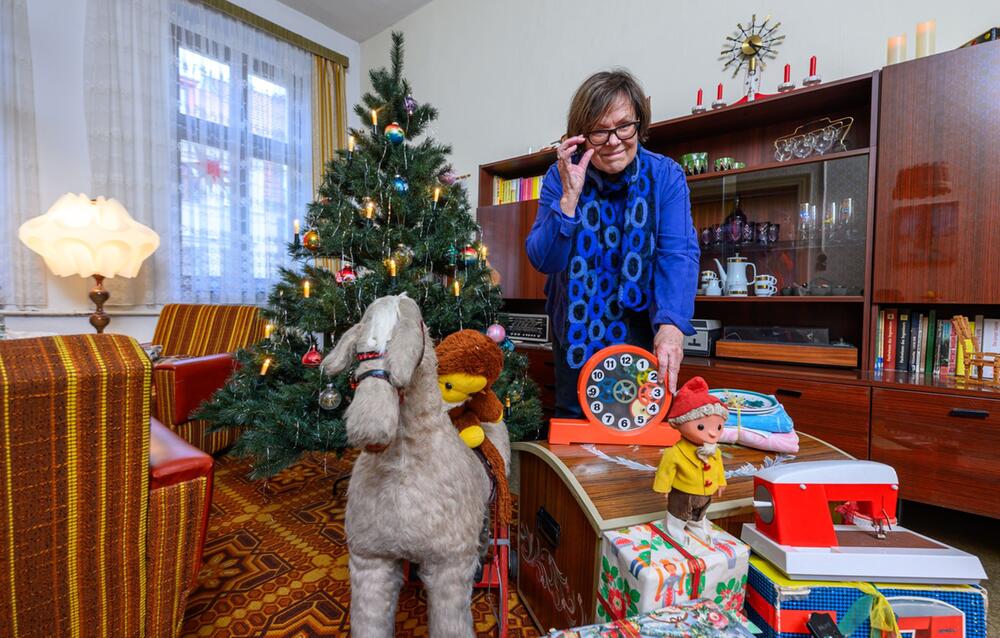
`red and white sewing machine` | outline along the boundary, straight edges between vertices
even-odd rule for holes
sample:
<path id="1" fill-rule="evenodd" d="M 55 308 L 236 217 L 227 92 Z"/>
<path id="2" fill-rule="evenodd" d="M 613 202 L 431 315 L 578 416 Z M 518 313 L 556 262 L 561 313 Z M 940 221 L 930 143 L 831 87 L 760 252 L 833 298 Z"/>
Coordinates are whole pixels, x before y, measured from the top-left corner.
<path id="1" fill-rule="evenodd" d="M 898 526 L 896 520 L 899 487 L 896 472 L 891 466 L 871 461 L 815 461 L 784 464 L 762 470 L 754 478 L 755 523 L 743 525 L 742 540 L 792 578 L 823 580 L 875 580 L 889 582 L 923 582 L 941 584 L 976 584 L 987 576 L 977 557 Z M 831 513 L 831 503 L 851 502 L 853 524 L 835 525 Z"/>

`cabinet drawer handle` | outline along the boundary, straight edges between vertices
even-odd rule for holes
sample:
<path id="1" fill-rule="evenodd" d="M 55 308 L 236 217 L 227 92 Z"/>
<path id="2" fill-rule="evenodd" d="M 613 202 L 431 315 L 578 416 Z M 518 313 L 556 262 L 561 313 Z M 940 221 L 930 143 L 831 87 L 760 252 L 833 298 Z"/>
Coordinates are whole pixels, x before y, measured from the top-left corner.
<path id="1" fill-rule="evenodd" d="M 776 388 L 775 394 L 789 397 L 798 398 L 802 396 L 802 391 L 786 389 L 784 388 Z"/>
<path id="2" fill-rule="evenodd" d="M 985 419 L 989 417 L 989 412 L 985 410 L 981 410 L 957 408 L 952 408 L 949 412 L 949 416 L 964 418 Z"/>

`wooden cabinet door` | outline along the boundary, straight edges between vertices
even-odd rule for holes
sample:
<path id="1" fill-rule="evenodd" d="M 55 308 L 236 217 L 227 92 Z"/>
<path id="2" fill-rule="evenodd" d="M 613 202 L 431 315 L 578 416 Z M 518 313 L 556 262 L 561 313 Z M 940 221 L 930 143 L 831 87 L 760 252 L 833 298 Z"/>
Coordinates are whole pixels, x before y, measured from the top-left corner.
<path id="1" fill-rule="evenodd" d="M 995 491 L 1000 482 L 1000 464 L 996 461 L 1000 450 L 1000 400 L 893 390 L 875 388 L 873 393 L 871 459 L 893 465 L 899 477 L 900 493 L 903 498 L 1000 518 L 1000 501 Z"/>
<path id="2" fill-rule="evenodd" d="M 934 302 L 988 304 L 1000 300 L 1000 231 L 1000 162 L 996 161 L 1000 140 L 1000 47 L 992 43 L 935 55 L 886 67 L 882 72 L 879 122 L 873 300 L 877 303 Z"/>
<path id="3" fill-rule="evenodd" d="M 546 276 L 534 269 L 527 257 L 525 246 L 525 240 L 534 222 L 538 206 L 538 199 L 514 203 L 490 206 L 480 206 L 477 210 L 477 220 L 482 228 L 484 244 L 488 247 L 490 264 L 500 275 L 500 283 L 505 299 L 545 299 L 544 288 Z"/>
<path id="4" fill-rule="evenodd" d="M 691 366 L 686 368 L 682 363 L 681 382 L 697 375 L 702 376 L 711 388 L 740 388 L 773 395 L 780 401 L 793 421 L 797 431 L 812 435 L 860 459 L 868 458 L 870 389 L 864 386 L 833 383 L 827 383 L 714 370 L 709 368 Z"/>

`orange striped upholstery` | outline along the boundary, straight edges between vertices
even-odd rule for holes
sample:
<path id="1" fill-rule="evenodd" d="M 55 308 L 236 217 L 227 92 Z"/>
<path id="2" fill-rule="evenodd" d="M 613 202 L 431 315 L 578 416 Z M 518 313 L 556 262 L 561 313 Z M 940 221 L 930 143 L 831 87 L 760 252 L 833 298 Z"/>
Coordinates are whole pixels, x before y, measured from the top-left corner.
<path id="1" fill-rule="evenodd" d="M 9 638 L 44 637 L 149 636 L 150 575 L 147 559 L 150 393 L 150 362 L 135 341 L 122 335 L 93 334 L 0 341 L 0 575 L 0 636 Z M 171 597 L 170 608 L 183 608 L 187 589 L 174 587 L 157 596 L 156 601 Z M 156 510 L 163 519 L 178 513 Z M 191 494 L 190 501 L 202 504 L 201 498 Z M 180 576 L 190 577 L 190 565 Z M 184 545 L 188 552 L 197 544 Z"/>
<path id="2" fill-rule="evenodd" d="M 184 611 L 184 606 L 196 555 L 191 549 L 200 543 L 202 509 L 207 497 L 207 479 L 204 477 L 155 490 L 150 493 L 149 532 L 147 539 L 147 553 L 150 558 L 147 568 L 149 587 L 149 603 L 147 607 L 147 635 L 153 638 L 172 638 L 180 634 Z"/>
<path id="3" fill-rule="evenodd" d="M 259 309 L 254 306 L 180 304 L 168 304 L 163 308 L 154 332 L 153 343 L 163 346 L 162 356 L 184 355 L 193 356 L 230 352 L 257 342 L 263 338 L 265 322 L 259 315 Z"/>
<path id="4" fill-rule="evenodd" d="M 169 304 L 164 306 L 154 332 L 153 343 L 163 345 L 163 357 L 182 355 L 195 357 L 232 352 L 260 341 L 263 337 L 266 323 L 260 316 L 258 308 L 253 306 Z M 230 446 L 239 436 L 240 430 L 231 429 L 209 433 L 210 423 L 177 416 L 175 406 L 177 387 L 174 370 L 155 368 L 154 372 L 155 398 L 154 413 L 157 418 L 193 445 L 208 453 L 213 454 Z M 208 388 L 207 397 L 215 388 Z"/>

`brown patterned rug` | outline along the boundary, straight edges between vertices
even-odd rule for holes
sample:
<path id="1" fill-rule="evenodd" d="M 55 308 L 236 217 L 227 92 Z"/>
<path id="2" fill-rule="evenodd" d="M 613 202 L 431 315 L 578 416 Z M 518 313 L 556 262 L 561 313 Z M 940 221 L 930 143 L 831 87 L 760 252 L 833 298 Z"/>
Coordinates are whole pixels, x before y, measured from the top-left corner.
<path id="1" fill-rule="evenodd" d="M 188 599 L 183 636 L 298 638 L 317 636 L 347 636 L 350 632 L 348 554 L 344 532 L 345 480 L 332 495 L 335 480 L 350 469 L 351 461 L 330 455 L 313 455 L 266 482 L 247 480 L 248 462 L 227 456 L 217 458 L 210 524 L 199 585 Z M 427 636 L 426 600 L 423 588 L 407 584 L 400 595 L 396 632 L 398 638 Z M 497 590 L 475 590 L 472 607 L 477 636 L 498 636 L 496 617 Z M 509 597 L 510 638 L 539 636 L 512 585 Z"/>

